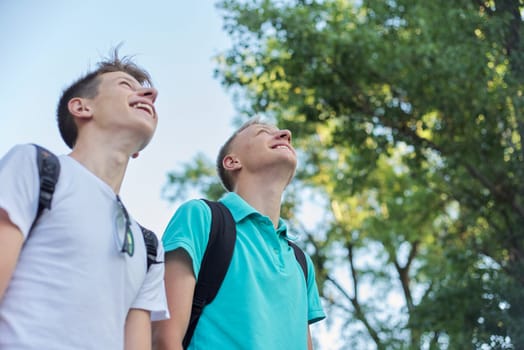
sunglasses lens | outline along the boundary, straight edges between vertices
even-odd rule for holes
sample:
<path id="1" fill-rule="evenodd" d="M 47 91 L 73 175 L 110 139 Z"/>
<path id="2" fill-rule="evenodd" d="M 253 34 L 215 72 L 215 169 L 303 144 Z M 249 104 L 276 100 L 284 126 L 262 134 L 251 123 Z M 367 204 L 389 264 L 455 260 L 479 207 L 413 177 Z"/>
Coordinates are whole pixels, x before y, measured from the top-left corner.
<path id="1" fill-rule="evenodd" d="M 129 256 L 133 256 L 134 252 L 134 239 L 130 226 L 130 222 L 128 222 L 126 226 L 127 227 L 125 237 L 125 241 L 124 239 L 122 251 L 127 253 Z"/>
<path id="2" fill-rule="evenodd" d="M 131 230 L 131 224 L 128 213 L 123 204 L 117 196 L 118 211 L 116 219 L 116 223 L 115 238 L 118 248 L 121 253 L 126 253 L 130 256 L 133 256 L 134 252 L 134 237 Z"/>

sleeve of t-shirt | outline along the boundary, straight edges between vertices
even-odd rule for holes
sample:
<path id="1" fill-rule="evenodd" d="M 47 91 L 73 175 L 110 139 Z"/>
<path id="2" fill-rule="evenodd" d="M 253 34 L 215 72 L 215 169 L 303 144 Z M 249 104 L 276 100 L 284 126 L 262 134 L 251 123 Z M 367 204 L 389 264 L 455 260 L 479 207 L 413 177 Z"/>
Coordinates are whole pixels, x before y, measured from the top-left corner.
<path id="1" fill-rule="evenodd" d="M 164 278 L 164 266 L 163 259 L 156 259 L 162 261 L 162 263 L 152 264 L 150 266 L 140 290 L 136 299 L 132 304 L 131 308 L 143 309 L 151 312 L 151 320 L 154 321 L 168 319 L 169 315 L 165 291 Z M 160 241 L 157 248 L 157 257 L 164 257 L 164 250 Z"/>
<path id="2" fill-rule="evenodd" d="M 37 212 L 39 192 L 39 183 L 38 170 L 36 158 L 36 148 L 32 145 L 27 144 L 14 146 L 5 156 L 0 159 L 0 208 L 6 211 L 10 219 L 21 231 L 25 239 L 27 236 Z"/>
<path id="3" fill-rule="evenodd" d="M 168 224 L 162 238 L 163 243 L 166 253 L 173 251 L 180 248 L 185 250 L 191 258 L 195 277 L 198 275 L 202 259 L 208 243 L 211 220 L 211 211 L 207 204 L 201 200 L 194 199 L 182 204 L 175 213 Z"/>
<path id="4" fill-rule="evenodd" d="M 308 323 L 311 324 L 319 321 L 325 318 L 326 316 L 323 310 L 320 299 L 315 276 L 315 269 L 310 257 L 306 253 L 306 258 L 308 269 L 307 293 L 308 297 Z"/>

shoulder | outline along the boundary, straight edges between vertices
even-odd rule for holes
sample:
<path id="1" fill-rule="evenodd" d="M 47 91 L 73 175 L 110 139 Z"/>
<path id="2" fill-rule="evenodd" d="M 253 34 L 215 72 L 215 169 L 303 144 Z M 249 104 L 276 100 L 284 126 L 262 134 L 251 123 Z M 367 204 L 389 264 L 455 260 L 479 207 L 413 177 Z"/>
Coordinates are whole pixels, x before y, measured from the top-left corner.
<path id="1" fill-rule="evenodd" d="M 54 163 L 60 164 L 59 157 L 45 147 L 39 145 L 27 143 L 28 144 L 19 144 L 12 147 L 0 160 L 0 166 L 4 169 L 14 165 L 21 174 L 21 168 L 28 167 L 38 168 L 38 163 L 42 162 L 47 159 L 51 159 L 53 164 Z"/>
<path id="2" fill-rule="evenodd" d="M 36 155 L 36 146 L 29 144 L 21 144 L 13 147 L 0 159 L 0 176 L 1 180 L 4 184 L 10 181 L 17 183 L 28 181 L 32 178 L 36 178 L 38 174 L 38 170 Z"/>
<path id="3" fill-rule="evenodd" d="M 184 203 L 177 209 L 170 222 L 170 224 L 174 222 L 184 222 L 197 223 L 211 218 L 211 210 L 207 204 L 202 200 L 197 199 L 193 199 L 188 201 Z"/>
<path id="4" fill-rule="evenodd" d="M 16 162 L 30 160 L 35 163 L 36 151 L 36 147 L 31 144 L 20 144 L 12 147 L 2 158 L 2 162 L 7 162 L 15 160 Z"/>
<path id="5" fill-rule="evenodd" d="M 177 212 L 186 211 L 196 211 L 200 212 L 205 211 L 209 211 L 209 207 L 207 205 L 204 200 L 198 199 L 193 199 L 184 203 L 178 208 Z"/>
<path id="6" fill-rule="evenodd" d="M 205 202 L 197 199 L 193 199 L 184 203 L 177 209 L 167 226 L 162 238 L 164 245 L 167 251 L 172 240 L 176 237 L 192 237 L 205 235 L 209 230 L 211 218 L 211 210 Z"/>

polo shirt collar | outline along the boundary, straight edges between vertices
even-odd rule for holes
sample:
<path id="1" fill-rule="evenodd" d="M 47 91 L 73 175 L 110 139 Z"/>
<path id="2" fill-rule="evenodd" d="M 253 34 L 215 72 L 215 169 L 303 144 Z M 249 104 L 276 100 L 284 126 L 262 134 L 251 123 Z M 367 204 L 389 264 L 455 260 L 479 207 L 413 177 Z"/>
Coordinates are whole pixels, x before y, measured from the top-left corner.
<path id="1" fill-rule="evenodd" d="M 250 205 L 240 196 L 234 192 L 228 192 L 219 200 L 226 205 L 229 209 L 236 223 L 238 223 L 242 220 L 251 215 L 256 215 L 263 216 L 259 212 Z M 279 222 L 278 227 L 275 231 L 280 235 L 287 235 L 287 226 L 285 222 L 282 218 L 279 218 Z"/>

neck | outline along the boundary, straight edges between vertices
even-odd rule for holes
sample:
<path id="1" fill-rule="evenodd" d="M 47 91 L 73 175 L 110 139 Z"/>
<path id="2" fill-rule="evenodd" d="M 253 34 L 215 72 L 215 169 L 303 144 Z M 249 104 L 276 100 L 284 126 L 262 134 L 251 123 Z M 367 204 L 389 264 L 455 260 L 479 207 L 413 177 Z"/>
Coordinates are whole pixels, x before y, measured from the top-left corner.
<path id="1" fill-rule="evenodd" d="M 129 155 L 125 152 L 110 147 L 110 145 L 89 143 L 89 145 L 84 144 L 79 140 L 69 155 L 111 187 L 116 194 L 118 194 L 120 190 L 129 159 Z"/>
<path id="2" fill-rule="evenodd" d="M 275 228 L 277 229 L 280 217 L 282 194 L 287 184 L 280 183 L 269 180 L 267 177 L 255 179 L 251 178 L 249 182 L 238 179 L 237 183 L 235 187 L 235 192 L 240 196 L 255 209 L 263 215 L 268 216 L 272 222 Z"/>

